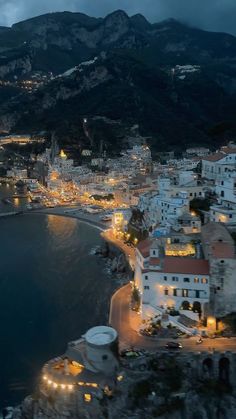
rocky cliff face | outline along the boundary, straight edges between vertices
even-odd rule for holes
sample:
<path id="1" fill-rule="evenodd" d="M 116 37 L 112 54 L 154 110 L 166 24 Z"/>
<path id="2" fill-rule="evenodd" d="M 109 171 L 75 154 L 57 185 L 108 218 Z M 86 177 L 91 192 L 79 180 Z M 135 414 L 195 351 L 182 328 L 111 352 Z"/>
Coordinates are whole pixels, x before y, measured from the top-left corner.
<path id="1" fill-rule="evenodd" d="M 53 13 L 18 23 L 8 30 L 0 31 L 0 78 L 29 77 L 34 71 L 53 72 L 56 78 L 33 94 L 16 97 L 15 92 L 10 94 L 0 109 L 0 129 L 22 130 L 26 131 L 57 130 L 60 136 L 70 126 L 76 133 L 84 116 L 107 118 L 121 122 L 126 129 L 135 124 L 139 125 L 141 134 L 150 137 L 150 144 L 155 148 L 184 148 L 190 145 L 213 145 L 214 141 L 219 144 L 234 137 L 236 130 L 234 111 L 236 104 L 236 38 L 230 35 L 213 33 L 190 28 L 174 20 L 151 24 L 141 15 L 130 17 L 122 11 L 117 11 L 102 19 L 96 19 L 77 13 Z M 103 141 L 108 144 L 109 138 L 113 138 L 115 147 L 118 142 L 115 138 L 116 134 L 107 125 L 107 133 L 103 130 Z"/>

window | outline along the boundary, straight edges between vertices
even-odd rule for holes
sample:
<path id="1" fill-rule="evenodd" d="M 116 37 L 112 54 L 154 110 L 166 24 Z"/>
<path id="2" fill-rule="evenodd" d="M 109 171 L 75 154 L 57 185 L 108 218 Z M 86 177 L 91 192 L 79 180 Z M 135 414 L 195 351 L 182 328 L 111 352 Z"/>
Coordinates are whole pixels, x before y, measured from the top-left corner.
<path id="1" fill-rule="evenodd" d="M 221 260 L 220 263 L 223 264 L 224 264 L 224 260 Z"/>
<path id="2" fill-rule="evenodd" d="M 220 196 L 223 197 L 224 197 L 224 191 L 221 191 Z"/>
<path id="3" fill-rule="evenodd" d="M 221 288 L 225 287 L 224 286 L 224 278 L 221 278 Z"/>
<path id="4" fill-rule="evenodd" d="M 145 280 L 148 280 L 148 275 L 145 275 Z"/>
<path id="5" fill-rule="evenodd" d="M 148 286 L 144 286 L 144 290 L 149 290 L 151 288 Z"/>
<path id="6" fill-rule="evenodd" d="M 156 255 L 156 251 L 154 249 L 153 251 L 153 255 Z"/>
<path id="7" fill-rule="evenodd" d="M 91 394 L 87 393 L 85 393 L 84 396 L 84 401 L 87 402 L 91 402 L 92 399 Z"/>
<path id="8" fill-rule="evenodd" d="M 199 196 L 203 195 L 202 194 L 202 192 L 199 192 Z"/>
<path id="9" fill-rule="evenodd" d="M 229 218 L 231 219 L 232 218 L 232 214 L 229 214 Z"/>
<path id="10" fill-rule="evenodd" d="M 165 289 L 164 291 L 164 295 L 167 295 L 167 297 L 169 293 L 168 289 Z"/>
<path id="11" fill-rule="evenodd" d="M 201 283 L 206 284 L 208 283 L 208 280 L 206 278 L 202 278 L 201 281 Z"/>
<path id="12" fill-rule="evenodd" d="M 173 296 L 177 296 L 177 289 L 173 289 Z"/>
<path id="13" fill-rule="evenodd" d="M 184 278 L 184 282 L 190 282 L 190 279 L 188 278 Z"/>
<path id="14" fill-rule="evenodd" d="M 196 290 L 195 292 L 196 294 L 195 298 L 200 298 L 200 291 Z"/>
<path id="15" fill-rule="evenodd" d="M 224 185 L 224 181 L 221 181 L 221 185 L 223 186 Z"/>
<path id="16" fill-rule="evenodd" d="M 184 297 L 188 297 L 188 290 L 187 289 L 183 289 L 182 292 L 182 296 Z"/>
<path id="17" fill-rule="evenodd" d="M 199 283 L 199 278 L 195 277 L 194 279 L 194 283 Z"/>
<path id="18" fill-rule="evenodd" d="M 178 282 L 178 277 L 174 276 L 172 278 L 173 283 L 174 282 Z"/>
<path id="19" fill-rule="evenodd" d="M 191 198 L 193 194 L 191 192 L 190 194 Z"/>
<path id="20" fill-rule="evenodd" d="M 167 281 L 167 276 L 164 276 L 164 280 Z"/>

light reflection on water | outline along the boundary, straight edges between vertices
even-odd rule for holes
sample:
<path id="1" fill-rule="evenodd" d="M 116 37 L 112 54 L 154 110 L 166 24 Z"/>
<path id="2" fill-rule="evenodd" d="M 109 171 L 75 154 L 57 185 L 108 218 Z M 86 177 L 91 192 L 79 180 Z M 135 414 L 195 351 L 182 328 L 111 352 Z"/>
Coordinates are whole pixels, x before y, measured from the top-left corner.
<path id="1" fill-rule="evenodd" d="M 65 236 L 70 236 L 75 230 L 77 226 L 77 222 L 76 219 L 66 217 L 62 217 L 53 215 L 48 215 L 47 220 L 47 227 L 51 235 L 57 237 Z"/>
<path id="2" fill-rule="evenodd" d="M 102 242 L 98 231 L 87 225 L 79 223 L 77 220 L 63 217 L 30 214 L 21 216 L 0 219 L 0 352 L 0 403 L 9 404 L 18 402 L 26 395 L 32 391 L 33 385 L 38 376 L 42 364 L 53 356 L 63 353 L 67 342 L 77 338 L 90 327 L 107 321 L 109 297 L 114 287 L 110 278 L 105 275 L 103 262 L 97 257 L 90 255 L 91 249 Z"/>

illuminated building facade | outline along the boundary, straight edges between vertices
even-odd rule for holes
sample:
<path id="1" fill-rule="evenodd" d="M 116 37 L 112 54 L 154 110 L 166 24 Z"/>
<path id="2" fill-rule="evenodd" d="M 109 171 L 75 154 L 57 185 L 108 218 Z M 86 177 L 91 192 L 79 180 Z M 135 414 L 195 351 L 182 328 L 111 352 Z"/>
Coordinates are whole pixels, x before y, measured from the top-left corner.
<path id="1" fill-rule="evenodd" d="M 201 257 L 199 248 L 188 241 L 177 243 L 175 238 L 165 237 L 158 239 L 148 239 L 138 245 L 136 249 L 135 283 L 140 292 L 142 304 L 142 314 L 144 318 L 150 306 L 155 309 L 162 308 L 160 309 L 174 308 L 178 310 L 189 310 L 198 311 L 201 315 L 205 314 L 208 305 L 210 292 L 209 283 L 210 278 L 209 273 L 209 262 Z"/>
<path id="2" fill-rule="evenodd" d="M 47 400 L 53 398 L 54 402 L 54 408 L 56 405 L 58 411 L 66 409 L 70 418 L 69 412 L 77 406 L 81 415 L 84 409 L 92 415 L 93 410 L 105 394 L 112 395 L 114 388 L 119 380 L 118 341 L 118 336 L 116 330 L 110 327 L 104 326 L 97 326 L 88 330 L 84 336 L 76 341 L 70 342 L 64 355 L 53 359 L 46 363 L 43 368 L 40 389 L 42 400 L 45 400 L 45 407 L 47 407 Z"/>

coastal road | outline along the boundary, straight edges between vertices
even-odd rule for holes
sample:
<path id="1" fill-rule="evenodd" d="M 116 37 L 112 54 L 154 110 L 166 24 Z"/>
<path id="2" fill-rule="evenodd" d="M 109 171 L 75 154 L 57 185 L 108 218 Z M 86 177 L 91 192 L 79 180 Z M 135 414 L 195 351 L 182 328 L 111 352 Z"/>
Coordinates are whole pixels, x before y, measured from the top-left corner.
<path id="1" fill-rule="evenodd" d="M 113 233 L 111 228 L 106 230 L 102 233 L 102 237 L 106 240 L 112 243 L 116 246 L 124 253 L 129 264 L 132 270 L 134 270 L 135 264 L 135 248 L 127 245 L 123 241 L 116 238 Z"/>
<path id="2" fill-rule="evenodd" d="M 120 347 L 122 349 L 133 347 L 137 349 L 143 349 L 152 351 L 159 350 L 165 350 L 165 344 L 172 339 L 168 339 L 147 337 L 139 335 L 135 328 L 138 328 L 139 321 L 137 313 L 130 311 L 131 285 L 127 284 L 118 290 L 113 296 L 111 302 L 109 324 L 117 330 L 119 335 Z M 177 341 L 181 343 L 183 347 L 180 351 L 190 352 L 217 351 L 222 352 L 229 351 L 236 352 L 236 338 L 218 338 L 212 339 L 208 338 L 204 338 L 202 344 L 196 344 L 197 338 L 195 337 L 177 339 Z"/>

